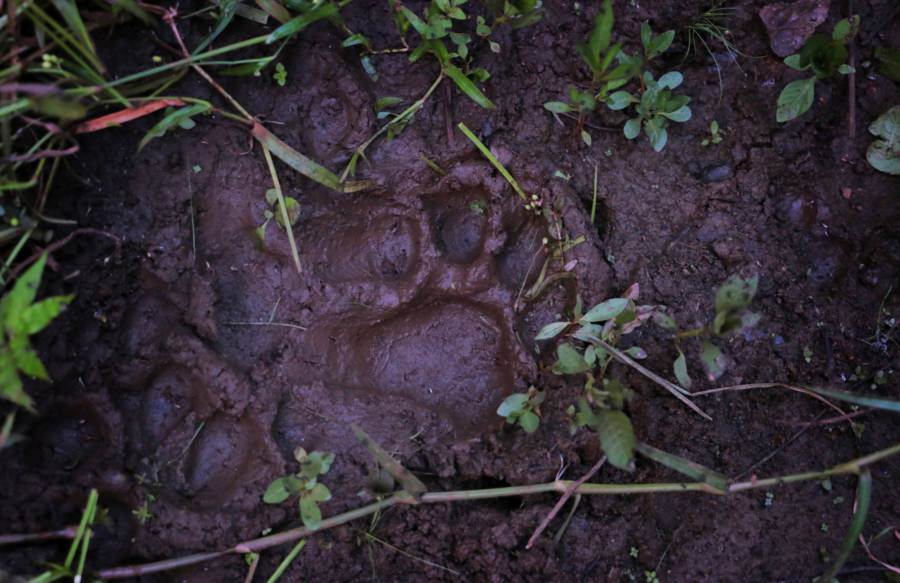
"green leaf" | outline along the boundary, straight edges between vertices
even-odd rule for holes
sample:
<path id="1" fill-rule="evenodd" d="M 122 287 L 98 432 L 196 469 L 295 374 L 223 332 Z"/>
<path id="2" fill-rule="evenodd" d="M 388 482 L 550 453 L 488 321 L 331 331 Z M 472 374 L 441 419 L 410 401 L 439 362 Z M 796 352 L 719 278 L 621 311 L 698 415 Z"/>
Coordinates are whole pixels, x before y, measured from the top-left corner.
<path id="1" fill-rule="evenodd" d="M 808 63 L 804 65 L 801 64 L 801 58 L 800 54 L 793 54 L 786 57 L 783 61 L 786 65 L 796 70 L 801 71 L 809 69 L 812 65 Z"/>
<path id="2" fill-rule="evenodd" d="M 584 324 L 594 323 L 606 321 L 616 317 L 628 307 L 630 300 L 626 298 L 612 298 L 601 303 L 590 309 L 578 322 Z"/>
<path id="3" fill-rule="evenodd" d="M 661 76 L 657 82 L 660 87 L 674 89 L 678 87 L 683 81 L 683 75 L 677 71 L 671 71 Z"/>
<path id="4" fill-rule="evenodd" d="M 270 504 L 277 504 L 282 502 L 291 496 L 299 493 L 302 488 L 302 483 L 297 477 L 291 476 L 286 476 L 274 480 L 268 487 L 263 497 L 264 502 Z"/>
<path id="5" fill-rule="evenodd" d="M 814 88 L 816 77 L 802 80 L 797 80 L 790 83 L 783 89 L 779 96 L 777 103 L 776 120 L 781 123 L 794 119 L 809 110 L 814 100 Z"/>
<path id="6" fill-rule="evenodd" d="M 881 63 L 879 72 L 890 79 L 896 82 L 900 82 L 900 50 L 889 47 L 876 47 L 874 55 Z"/>
<path id="7" fill-rule="evenodd" d="M 630 118 L 625 124 L 624 129 L 624 134 L 626 138 L 630 140 L 635 138 L 639 135 L 641 127 L 641 117 Z"/>
<path id="8" fill-rule="evenodd" d="M 652 32 L 648 21 L 644 20 L 641 25 L 640 34 L 641 42 L 644 48 L 645 53 L 649 52 L 651 42 L 652 38 Z"/>
<path id="9" fill-rule="evenodd" d="M 645 350 L 638 346 L 634 346 L 624 351 L 627 355 L 637 360 L 642 360 L 647 358 L 648 356 Z"/>
<path id="10" fill-rule="evenodd" d="M 524 412 L 518 419 L 520 425 L 526 433 L 533 433 L 539 426 L 539 418 L 537 414 L 530 410 Z"/>
<path id="11" fill-rule="evenodd" d="M 671 120 L 677 122 L 682 123 L 688 121 L 691 117 L 692 112 L 689 107 L 685 105 L 672 112 L 661 112 L 661 116 L 662 115 Z"/>
<path id="12" fill-rule="evenodd" d="M 850 34 L 852 27 L 850 20 L 846 19 L 841 19 L 835 26 L 832 33 L 832 40 L 839 41 L 843 40 Z"/>
<path id="13" fill-rule="evenodd" d="M 583 141 L 587 147 L 590 147 L 592 143 L 592 138 L 590 134 L 585 130 L 581 130 L 581 136 Z"/>
<path id="14" fill-rule="evenodd" d="M 318 20 L 337 14 L 338 8 L 336 4 L 329 2 L 322 4 L 306 13 L 300 15 L 292 19 L 274 30 L 266 39 L 265 44 L 270 44 L 282 38 L 293 35 L 304 29 L 309 25 Z"/>
<path id="15" fill-rule="evenodd" d="M 500 405 L 497 410 L 497 414 L 506 418 L 517 413 L 521 413 L 527 404 L 529 395 L 526 393 L 515 393 L 508 396 Z"/>
<path id="16" fill-rule="evenodd" d="M 291 226 L 295 225 L 299 217 L 300 211 L 300 206 L 296 199 L 289 197 L 284 197 L 285 205 Z M 283 227 L 285 228 L 283 216 L 280 212 L 275 214 L 276 221 Z"/>
<path id="17" fill-rule="evenodd" d="M 635 100 L 629 92 L 622 90 L 624 91 L 616 91 L 609 96 L 607 102 L 607 107 L 613 110 L 620 110 L 625 108 L 632 104 Z"/>
<path id="18" fill-rule="evenodd" d="M 838 72 L 845 75 L 856 72 L 856 69 L 846 64 L 841 64 L 838 68 Z"/>
<path id="19" fill-rule="evenodd" d="M 876 119 L 869 127 L 869 132 L 875 136 L 881 138 L 874 141 L 869 145 L 866 155 L 867 160 L 873 168 L 882 172 L 893 175 L 900 175 L 900 105 L 891 108 Z"/>
<path id="20" fill-rule="evenodd" d="M 0 301 L 0 325 L 6 324 L 19 313 L 25 310 L 34 300 L 46 261 L 46 254 L 44 254 L 20 276 L 11 290 Z"/>
<path id="21" fill-rule="evenodd" d="M 69 304 L 75 296 L 71 294 L 66 296 L 54 296 L 35 303 L 18 313 L 11 313 L 8 319 L 9 328 L 18 334 L 31 335 L 43 329 L 60 313 L 62 305 Z"/>
<path id="22" fill-rule="evenodd" d="M 584 356 L 576 349 L 568 344 L 560 344 L 557 349 L 558 360 L 552 365 L 552 372 L 557 375 L 572 374 L 578 374 L 590 369 L 591 365 L 586 362 Z"/>
<path id="23" fill-rule="evenodd" d="M 748 307 L 752 301 L 757 291 L 759 279 L 757 275 L 744 278 L 736 274 L 732 274 L 723 284 L 716 293 L 715 304 L 715 309 L 717 313 L 729 311 L 736 311 Z"/>
<path id="24" fill-rule="evenodd" d="M 313 499 L 314 501 L 318 502 L 322 502 L 330 500 L 332 496 L 328 488 L 324 485 L 320 483 L 316 483 L 308 492 L 306 495 Z"/>
<path id="25" fill-rule="evenodd" d="M 595 73 L 603 72 L 596 69 L 600 61 L 599 57 L 608 49 L 611 38 L 611 33 L 614 22 L 614 15 L 611 0 L 605 0 L 595 16 L 593 29 L 589 38 L 587 47 L 590 53 L 591 60 L 587 62 Z"/>
<path id="26" fill-rule="evenodd" d="M 674 318 L 662 312 L 655 310 L 652 314 L 652 318 L 655 323 L 660 326 L 666 329 L 677 331 L 680 330 Z"/>
<path id="27" fill-rule="evenodd" d="M 654 38 L 650 44 L 650 47 L 646 55 L 648 59 L 652 59 L 665 52 L 671 45 L 674 39 L 675 34 L 675 30 L 669 30 Z"/>
<path id="28" fill-rule="evenodd" d="M 870 506 L 872 486 L 872 480 L 869 468 L 863 468 L 859 474 L 853 519 L 844 536 L 837 556 L 828 567 L 823 575 L 815 579 L 813 583 L 832 583 L 850 555 L 862 532 Z"/>
<path id="29" fill-rule="evenodd" d="M 211 104 L 204 102 L 180 108 L 167 115 L 148 132 L 139 143 L 138 151 L 141 151 L 144 146 L 151 140 L 178 126 L 180 122 L 193 116 L 207 111 L 211 108 Z"/>
<path id="30" fill-rule="evenodd" d="M 0 345 L 0 396 L 30 411 L 35 412 L 32 401 L 28 395 L 24 392 L 23 384 L 18 374 L 18 368 L 12 353 L 8 347 Z"/>
<path id="31" fill-rule="evenodd" d="M 301 496 L 299 503 L 301 518 L 305 526 L 311 530 L 316 530 L 321 525 L 322 515 L 316 501 L 311 496 Z"/>
<path id="32" fill-rule="evenodd" d="M 607 456 L 610 463 L 616 467 L 631 472 L 634 468 L 634 458 L 635 438 L 631 422 L 624 412 L 606 409 L 595 412 L 596 422 L 596 430 L 600 438 L 602 448 Z"/>
<path id="33" fill-rule="evenodd" d="M 721 377 L 724 373 L 727 366 L 727 359 L 720 349 L 709 341 L 704 341 L 701 345 L 701 352 L 700 359 L 709 380 L 714 381 Z"/>
<path id="34" fill-rule="evenodd" d="M 895 400 L 856 394 L 809 386 L 805 386 L 806 389 L 826 397 L 852 403 L 858 405 L 891 411 L 900 413 L 900 401 Z"/>
<path id="35" fill-rule="evenodd" d="M 496 107 L 477 87 L 461 70 L 454 65 L 447 63 L 444 67 L 444 72 L 455 82 L 462 92 L 468 96 L 480 106 L 487 109 L 496 109 Z"/>
<path id="36" fill-rule="evenodd" d="M 383 97 L 385 98 L 378 99 L 375 104 L 374 109 L 376 113 L 380 113 L 387 108 L 398 104 L 403 102 L 403 99 L 398 97 Z"/>
<path id="37" fill-rule="evenodd" d="M 554 322 L 543 327 L 536 336 L 534 340 L 545 340 L 554 338 L 569 326 L 571 322 Z"/>
<path id="38" fill-rule="evenodd" d="M 673 363 L 673 371 L 677 380 L 682 386 L 684 388 L 689 390 L 692 385 L 692 380 L 689 375 L 687 369 L 687 362 L 684 353 L 679 349 L 678 351 L 679 355 Z"/>
<path id="39" fill-rule="evenodd" d="M 656 152 L 660 152 L 665 146 L 667 142 L 667 131 L 662 123 L 657 121 L 660 118 L 654 118 L 645 124 L 644 128 L 650 140 L 651 145 Z"/>
<path id="40" fill-rule="evenodd" d="M 572 111 L 572 107 L 568 104 L 563 102 L 557 101 L 553 101 L 544 103 L 543 107 L 549 111 L 556 113 L 567 113 Z"/>
<path id="41" fill-rule="evenodd" d="M 18 335 L 14 335 L 10 338 L 9 347 L 17 368 L 32 377 L 47 381 L 51 380 L 45 368 L 36 353 L 31 346 L 30 342 L 26 336 Z"/>

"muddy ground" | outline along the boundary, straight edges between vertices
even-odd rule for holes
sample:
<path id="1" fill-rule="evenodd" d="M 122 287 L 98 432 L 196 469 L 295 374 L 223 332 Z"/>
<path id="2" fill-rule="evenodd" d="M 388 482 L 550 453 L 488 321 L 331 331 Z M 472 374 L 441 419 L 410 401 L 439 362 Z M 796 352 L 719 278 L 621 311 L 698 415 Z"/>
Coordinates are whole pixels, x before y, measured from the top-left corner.
<path id="1" fill-rule="evenodd" d="M 538 329 L 571 309 L 577 292 L 589 306 L 639 283 L 643 302 L 667 305 L 685 327 L 711 321 L 714 290 L 731 272 L 758 272 L 761 286 L 753 307 L 764 316 L 757 328 L 720 344 L 732 361 L 718 385 L 785 380 L 897 398 L 897 336 L 886 321 L 900 310 L 900 183 L 864 162 L 870 121 L 900 101 L 898 86 L 868 67 L 856 74 L 856 134 L 848 136 L 847 79 L 819 82 L 812 111 L 786 125 L 774 122 L 778 91 L 797 76 L 774 55 L 758 13 L 765 3 L 739 1 L 726 21 L 743 56 L 723 65 L 721 89 L 712 60 L 703 52 L 685 57 L 685 28 L 700 8 L 659 1 L 616 2 L 616 38 L 635 51 L 641 22 L 679 32 L 654 71 L 681 70 L 694 118 L 670 129 L 669 145 L 657 155 L 644 136 L 629 142 L 621 133 L 622 116 L 606 109 L 588 118 L 594 143 L 585 147 L 571 119 L 556 120 L 541 104 L 565 98 L 567 86 L 589 81 L 573 42 L 587 37 L 595 6 L 549 2 L 542 22 L 517 31 L 501 28 L 499 55 L 477 45 L 473 62 L 492 72 L 484 90 L 499 108 L 485 111 L 445 82 L 400 136 L 374 142 L 357 174 L 375 185 L 356 194 L 337 194 L 279 165 L 284 189 L 301 204 L 295 232 L 303 273 L 295 272 L 284 230 L 271 221 L 263 244 L 254 243 L 253 230 L 263 222 L 270 181 L 263 157 L 245 130 L 222 119 L 199 119 L 196 128 L 164 136 L 135 153 L 150 120 L 84 137 L 51 213 L 122 238 L 120 258 L 107 238 L 82 235 L 57 252 L 43 294 L 76 292 L 73 304 L 37 341 L 55 384 L 31 387 L 42 414 L 20 416 L 15 430 L 29 439 L 2 452 L 0 523 L 4 532 L 37 532 L 77 522 L 88 489 L 97 487 L 110 517 L 92 545 L 93 568 L 138 563 L 220 548 L 300 524 L 295 505 L 263 505 L 262 495 L 271 480 L 295 470 L 294 447 L 335 452 L 336 462 L 323 480 L 335 497 L 321 506 L 326 517 L 363 505 L 372 460 L 347 427 L 357 423 L 435 491 L 529 484 L 582 476 L 602 454 L 596 434 L 569 435 L 566 410 L 582 390 L 578 378 L 550 375 L 553 346 L 533 341 Z M 805 581 L 822 572 L 851 520 L 855 481 L 836 477 L 827 491 L 818 480 L 724 497 L 695 493 L 584 497 L 558 542 L 552 541 L 569 507 L 529 551 L 524 544 L 558 498 L 550 495 L 398 508 L 315 535 L 283 577 L 289 581 L 647 581 L 650 570 L 663 582 Z M 639 374 L 615 365 L 610 372 L 639 393 L 628 409 L 639 439 L 743 479 L 825 468 L 895 443 L 899 434 L 896 415 L 868 411 L 860 438 L 816 400 L 778 389 L 697 398 L 714 421 L 705 421 Z M 439 74 L 436 62 L 391 53 L 372 57 L 380 78 L 373 83 L 336 29 L 319 22 L 283 53 L 287 84 L 261 78 L 219 78 L 225 87 L 285 141 L 332 170 L 343 169 L 355 147 L 379 128 L 372 105 L 383 96 L 417 100 Z M 558 204 L 568 235 L 587 239 L 571 251 L 577 278 L 564 280 L 530 303 L 519 298 L 548 225 L 527 211 L 507 183 L 455 127 L 461 120 L 474 130 L 528 191 Z M 856 62 L 871 60 L 874 47 L 900 41 L 900 26 L 893 1 L 854 2 L 862 20 Z M 143 68 L 160 50 L 142 28 L 123 26 L 101 41 L 104 56 L 119 74 Z M 900 523 L 900 462 L 894 457 L 875 465 L 873 504 L 865 534 Z M 494 411 L 505 396 L 533 385 L 549 390 L 539 430 L 531 435 L 505 425 Z M 348 24 L 382 49 L 399 46 L 386 3 L 357 1 L 342 10 Z M 232 556 L 141 581 L 240 581 L 247 571 L 243 557 Z M 61 560 L 64 544 L 3 547 L 2 564 L 9 573 L 34 573 L 34 561 Z M 645 365 L 669 376 L 676 352 L 664 330 L 646 325 L 636 340 L 650 353 Z M 633 475 L 604 465 L 593 482 L 678 481 L 681 477 L 641 458 Z M 840 581 L 882 581 L 875 564 L 857 549 Z M 221 101 L 199 77 L 189 75 L 176 92 Z M 265 551 L 256 580 L 269 576 L 288 549 Z M 198 18 L 181 26 L 187 38 L 203 38 L 211 23 Z M 720 144 L 700 146 L 713 118 L 727 132 Z M 874 549 L 884 560 L 900 561 L 900 547 L 884 539 Z M 241 21 L 228 40 L 263 33 L 263 28 Z M 590 221 L 595 166 L 600 174 L 596 220 Z M 829 32 L 846 7 L 833 4 L 822 30 Z M 711 387 L 693 358 L 691 370 L 699 388 Z M 153 516 L 142 523 L 133 512 L 145 503 Z M 423 155 L 447 171 L 444 177 L 425 165 Z"/>

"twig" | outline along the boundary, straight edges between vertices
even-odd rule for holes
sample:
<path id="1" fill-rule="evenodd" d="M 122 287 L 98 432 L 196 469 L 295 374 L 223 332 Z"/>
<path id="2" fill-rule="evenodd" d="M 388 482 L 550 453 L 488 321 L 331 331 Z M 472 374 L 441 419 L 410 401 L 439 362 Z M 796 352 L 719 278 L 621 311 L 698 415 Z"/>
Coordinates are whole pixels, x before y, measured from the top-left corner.
<path id="1" fill-rule="evenodd" d="M 568 487 L 554 507 L 545 517 L 536 529 L 528 541 L 525 548 L 530 549 L 536 540 L 547 527 L 552 519 L 562 508 L 575 491 L 580 486 L 594 475 L 606 461 L 608 457 L 602 456 L 587 473 Z"/>
<path id="2" fill-rule="evenodd" d="M 41 542 L 51 540 L 62 539 L 71 540 L 75 538 L 77 531 L 77 525 L 71 525 L 58 530 L 37 533 L 0 535 L 0 546 L 14 544 Z"/>

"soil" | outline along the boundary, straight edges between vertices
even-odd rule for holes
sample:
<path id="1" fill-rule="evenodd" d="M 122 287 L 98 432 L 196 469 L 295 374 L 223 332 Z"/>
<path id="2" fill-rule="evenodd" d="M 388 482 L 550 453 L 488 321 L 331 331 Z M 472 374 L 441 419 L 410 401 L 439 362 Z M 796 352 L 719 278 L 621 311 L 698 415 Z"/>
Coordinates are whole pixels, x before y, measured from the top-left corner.
<path id="1" fill-rule="evenodd" d="M 260 243 L 253 234 L 269 208 L 264 195 L 271 183 L 263 156 L 244 129 L 221 119 L 199 119 L 195 128 L 158 138 L 134 153 L 151 119 L 85 136 L 51 212 L 122 239 L 119 256 L 108 239 L 84 233 L 54 254 L 41 294 L 77 293 L 71 307 L 35 339 L 55 384 L 30 386 L 41 415 L 19 415 L 15 429 L 28 439 L 2 451 L 0 526 L 5 533 L 40 532 L 77 522 L 89 488 L 98 488 L 109 516 L 90 547 L 92 568 L 132 564 L 215 550 L 300 524 L 295 504 L 266 505 L 261 496 L 272 479 L 297 471 L 294 448 L 335 452 L 334 466 L 322 479 L 334 496 L 321 507 L 326 517 L 362 506 L 374 461 L 348 427 L 356 423 L 435 491 L 531 484 L 582 477 L 602 454 L 596 433 L 569 434 L 566 411 L 583 389 L 579 378 L 553 376 L 554 346 L 533 340 L 540 327 L 571 311 L 578 293 L 587 307 L 639 283 L 642 302 L 667 305 L 684 328 L 712 320 L 714 291 L 731 273 L 754 271 L 761 281 L 752 308 L 763 315 L 757 328 L 720 342 L 730 364 L 716 385 L 784 381 L 897 398 L 898 343 L 888 321 L 900 311 L 900 179 L 874 171 L 864 160 L 870 122 L 900 100 L 899 87 L 869 67 L 856 72 L 855 135 L 848 135 L 847 78 L 817 82 L 815 104 L 807 114 L 784 125 L 774 122 L 777 94 L 796 74 L 773 54 L 759 12 L 765 2 L 737 1 L 727 23 L 743 56 L 722 64 L 722 86 L 708 53 L 685 55 L 687 26 L 699 8 L 654 0 L 616 4 L 616 38 L 634 53 L 641 21 L 679 34 L 654 71 L 681 70 L 694 118 L 670 128 L 667 148 L 655 154 L 645 137 L 624 139 L 621 114 L 601 108 L 587 119 L 594 143 L 584 146 L 574 120 L 552 116 L 541 104 L 565 98 L 568 85 L 589 82 L 573 43 L 588 36 L 594 6 L 550 2 L 540 23 L 520 30 L 499 29 L 500 54 L 476 42 L 473 62 L 492 73 L 484 88 L 498 110 L 483 110 L 445 81 L 400 135 L 371 145 L 356 177 L 374 181 L 363 193 L 336 193 L 278 165 L 283 187 L 301 205 L 295 235 L 303 273 L 296 272 L 284 229 L 271 220 Z M 663 582 L 805 581 L 822 572 L 852 519 L 855 480 L 843 477 L 720 497 L 698 493 L 583 497 L 557 543 L 568 505 L 531 550 L 524 545 L 559 497 L 551 495 L 400 507 L 314 535 L 283 577 L 284 581 L 648 581 L 650 570 Z M 873 410 L 856 419 L 866 427 L 860 437 L 815 399 L 785 390 L 730 392 L 696 399 L 713 420 L 707 422 L 632 369 L 614 365 L 609 372 L 639 393 L 627 410 L 640 440 L 742 479 L 823 469 L 893 444 L 900 433 L 895 415 Z M 440 73 L 434 60 L 389 53 L 371 58 L 380 78 L 372 82 L 337 29 L 318 22 L 282 53 L 288 83 L 282 88 L 269 78 L 218 78 L 226 89 L 285 142 L 336 172 L 380 125 L 372 106 L 385 95 L 417 100 Z M 521 298 L 543 261 L 547 222 L 533 214 L 455 125 L 461 121 L 474 130 L 527 191 L 556 206 L 567 236 L 586 240 L 568 253 L 575 277 L 558 281 L 531 302 Z M 875 47 L 899 42 L 900 25 L 893 1 L 854 2 L 863 24 L 855 48 L 858 64 L 871 59 Z M 143 29 L 126 25 L 101 40 L 102 55 L 117 75 L 139 69 L 161 50 Z M 900 523 L 900 460 L 891 458 L 874 465 L 874 498 L 865 534 Z M 341 10 L 349 27 L 367 34 L 377 50 L 399 46 L 386 3 L 357 1 Z M 508 426 L 494 412 L 504 397 L 532 385 L 548 390 L 537 433 Z M 248 569 L 242 556 L 231 555 L 200 565 L 143 577 L 141 581 L 241 581 Z M 64 542 L 0 547 L 3 570 L 24 575 L 65 555 Z M 676 351 L 664 329 L 647 325 L 637 334 L 649 367 L 669 376 Z M 606 464 L 590 481 L 604 483 L 680 481 L 679 475 L 641 458 L 631 475 Z M 877 566 L 856 548 L 840 581 L 882 581 Z M 190 75 L 172 92 L 221 101 L 200 77 Z M 281 546 L 263 553 L 256 580 L 270 575 L 288 550 Z M 231 41 L 262 33 L 262 28 L 241 20 L 225 34 Z M 203 38 L 211 22 L 192 18 L 181 30 L 188 38 Z M 689 344 L 695 389 L 711 387 L 697 364 L 697 345 Z M 726 133 L 721 144 L 700 145 L 713 118 Z M 883 539 L 874 552 L 897 565 L 900 548 Z M 834 4 L 820 30 L 830 30 L 843 8 Z M 142 524 L 133 511 L 146 503 L 153 516 Z M 595 217 L 591 219 L 595 167 L 599 176 Z"/>

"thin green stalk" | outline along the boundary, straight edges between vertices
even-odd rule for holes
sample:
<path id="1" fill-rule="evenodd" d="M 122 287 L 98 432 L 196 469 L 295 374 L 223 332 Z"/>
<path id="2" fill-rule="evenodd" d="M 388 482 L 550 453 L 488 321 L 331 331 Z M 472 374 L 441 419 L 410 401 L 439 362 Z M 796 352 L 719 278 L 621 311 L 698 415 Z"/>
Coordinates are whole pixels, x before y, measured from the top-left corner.
<path id="1" fill-rule="evenodd" d="M 340 182 L 345 182 L 348 176 L 354 169 L 359 157 L 364 157 L 364 153 L 367 147 L 376 139 L 391 127 L 400 124 L 405 123 L 415 112 L 419 110 L 444 79 L 445 75 L 442 71 L 422 97 L 379 129 L 378 131 L 357 147 L 351 160 L 345 168 L 340 177 Z"/>
<path id="2" fill-rule="evenodd" d="M 418 501 L 403 490 L 379 501 L 323 520 L 315 531 L 304 526 L 279 533 L 243 542 L 228 550 L 215 553 L 205 553 L 145 564 L 106 569 L 96 572 L 96 577 L 103 579 L 118 579 L 165 571 L 203 562 L 232 553 L 256 553 L 271 547 L 305 538 L 311 535 L 345 523 L 372 515 L 398 504 L 437 503 L 478 500 L 556 492 L 564 493 L 578 481 L 558 480 L 549 483 L 488 489 L 424 493 Z M 701 492 L 718 495 L 724 495 L 754 489 L 767 488 L 801 481 L 818 480 L 835 475 L 869 473 L 864 468 L 875 462 L 900 453 L 900 443 L 890 447 L 847 462 L 824 471 L 802 473 L 730 484 L 725 492 L 704 482 L 632 484 L 582 484 L 572 490 L 573 494 L 613 495 L 675 492 Z"/>
<path id="3" fill-rule="evenodd" d="M 872 479 L 869 470 L 865 468 L 859 476 L 855 510 L 851 524 L 846 532 L 838 555 L 823 575 L 815 579 L 814 583 L 831 583 L 836 582 L 835 577 L 841 569 L 851 553 L 863 529 L 869 508 L 871 499 Z"/>
<path id="4" fill-rule="evenodd" d="M 475 136 L 463 122 L 459 122 L 458 126 L 463 132 L 476 146 L 482 153 L 497 169 L 523 200 L 527 203 L 531 202 L 528 197 L 519 186 L 517 182 L 507 170 L 482 142 Z"/>
<path id="5" fill-rule="evenodd" d="M 277 196 L 282 217 L 284 227 L 287 234 L 293 258 L 298 274 L 302 273 L 302 268 L 292 229 L 293 224 L 288 214 L 280 183 L 270 151 L 265 145 L 262 145 L 263 152 L 266 160 Z"/>
<path id="6" fill-rule="evenodd" d="M 267 581 L 267 583 L 275 583 L 281 576 L 290 564 L 296 557 L 306 544 L 306 539 L 301 539 L 297 544 L 285 558 L 272 575 Z"/>
<path id="7" fill-rule="evenodd" d="M 592 225 L 596 224 L 595 223 L 595 219 L 597 204 L 598 182 L 598 167 L 596 164 L 594 168 L 593 193 L 593 198 L 590 219 Z"/>

